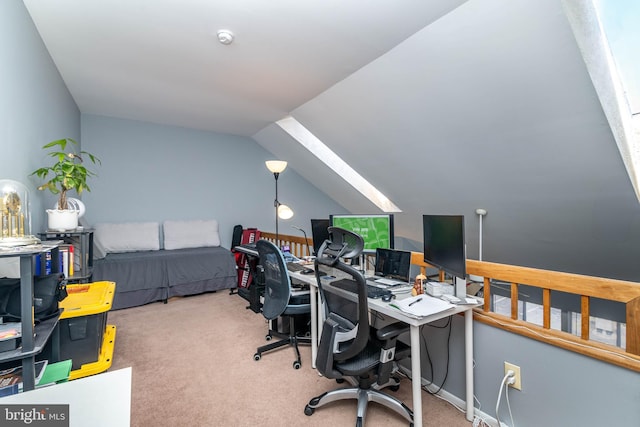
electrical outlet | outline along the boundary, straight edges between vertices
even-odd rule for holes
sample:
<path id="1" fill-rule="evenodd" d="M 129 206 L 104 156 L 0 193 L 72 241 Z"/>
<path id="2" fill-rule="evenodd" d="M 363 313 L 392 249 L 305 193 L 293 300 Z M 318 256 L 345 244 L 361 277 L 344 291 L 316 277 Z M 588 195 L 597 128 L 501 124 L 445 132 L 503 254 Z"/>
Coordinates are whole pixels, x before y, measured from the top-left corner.
<path id="1" fill-rule="evenodd" d="M 504 370 L 505 376 L 509 370 L 513 371 L 514 373 L 514 379 L 515 381 L 511 384 L 509 384 L 509 386 L 518 390 L 521 390 L 521 376 L 520 367 L 505 361 L 504 364 Z"/>

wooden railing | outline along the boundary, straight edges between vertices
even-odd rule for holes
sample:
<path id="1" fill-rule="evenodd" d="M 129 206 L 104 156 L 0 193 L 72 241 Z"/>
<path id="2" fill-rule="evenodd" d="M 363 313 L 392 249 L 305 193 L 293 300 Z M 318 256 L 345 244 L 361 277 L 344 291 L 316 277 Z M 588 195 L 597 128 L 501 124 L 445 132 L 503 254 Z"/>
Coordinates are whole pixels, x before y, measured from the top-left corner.
<path id="1" fill-rule="evenodd" d="M 640 283 L 545 270 L 472 260 L 467 260 L 467 274 L 484 277 L 484 305 L 474 310 L 474 320 L 517 334 L 635 371 L 640 372 Z M 626 311 L 626 349 L 601 343 L 590 339 L 590 314 L 591 298 L 613 301 L 624 304 Z M 580 299 L 581 328 L 579 336 L 551 328 L 551 310 L 554 305 L 552 299 L 553 291 L 577 295 Z M 521 285 L 540 289 L 542 293 L 542 303 L 543 317 L 542 326 L 518 318 L 519 289 Z M 492 285 L 496 281 L 510 283 L 511 304 L 510 315 L 503 315 L 491 311 Z M 279 245 L 289 245 L 293 254 L 299 258 L 309 255 L 308 245 L 314 244 L 310 238 L 308 244 L 303 237 L 279 234 Z M 419 267 L 422 274 L 426 274 L 426 268 L 431 266 L 424 262 L 423 254 L 419 252 L 412 252 L 411 263 Z M 260 236 L 275 243 L 275 233 L 262 232 Z M 440 271 L 440 281 L 445 277 Z"/>
<path id="2" fill-rule="evenodd" d="M 299 258 L 311 255 L 309 252 L 309 247 L 313 248 L 313 242 L 310 237 L 308 244 L 304 237 L 295 236 L 280 234 L 278 234 L 278 242 L 276 242 L 276 237 L 275 233 L 265 232 L 261 231 L 260 237 L 263 239 L 268 240 L 280 247 L 287 245 L 290 247 L 291 254 Z"/>
<path id="3" fill-rule="evenodd" d="M 640 372 L 640 283 L 545 270 L 471 260 L 467 260 L 467 274 L 484 277 L 484 285 L 483 289 L 484 303 L 483 307 L 474 310 L 474 319 L 481 322 L 521 335 L 623 367 Z M 611 345 L 604 344 L 590 339 L 590 315 L 591 297 L 625 304 L 626 314 L 626 338 L 625 349 Z M 551 328 L 551 310 L 553 306 L 552 295 L 553 291 L 576 295 L 580 297 L 581 327 L 579 336 Z M 542 326 L 518 318 L 519 287 L 522 285 L 541 289 L 542 295 L 542 307 L 543 313 Z M 509 317 L 491 311 L 492 281 L 509 282 L 511 304 Z M 419 265 L 423 272 L 427 265 L 423 260 L 423 253 L 412 252 L 412 264 Z"/>

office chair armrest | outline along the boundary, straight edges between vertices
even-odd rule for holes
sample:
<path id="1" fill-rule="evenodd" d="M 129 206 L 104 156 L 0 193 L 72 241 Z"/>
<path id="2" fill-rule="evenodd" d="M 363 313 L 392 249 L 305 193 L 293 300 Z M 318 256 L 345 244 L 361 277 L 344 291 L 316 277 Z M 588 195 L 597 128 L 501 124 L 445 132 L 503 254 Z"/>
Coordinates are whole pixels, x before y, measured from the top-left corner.
<path id="1" fill-rule="evenodd" d="M 409 332 L 409 326 L 401 322 L 397 322 L 385 326 L 382 328 L 377 330 L 376 334 L 379 340 L 388 341 L 398 337 L 401 334 L 405 332 Z"/>
<path id="2" fill-rule="evenodd" d="M 406 351 L 402 351 L 398 352 L 397 346 L 399 343 L 397 339 L 399 335 L 409 331 L 409 326 L 401 322 L 397 322 L 385 326 L 375 331 L 376 337 L 380 341 L 381 349 L 380 359 L 381 363 L 378 371 L 377 384 L 383 387 L 387 385 L 396 367 L 396 361 L 403 358 L 407 357 Z"/>

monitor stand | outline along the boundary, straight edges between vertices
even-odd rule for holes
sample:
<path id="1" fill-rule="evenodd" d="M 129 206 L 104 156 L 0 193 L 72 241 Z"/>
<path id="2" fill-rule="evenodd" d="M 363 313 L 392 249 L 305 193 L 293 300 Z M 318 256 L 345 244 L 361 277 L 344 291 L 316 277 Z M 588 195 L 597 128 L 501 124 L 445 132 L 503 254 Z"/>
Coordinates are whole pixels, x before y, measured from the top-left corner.
<path id="1" fill-rule="evenodd" d="M 467 295 L 466 290 L 466 286 L 467 284 L 465 279 L 463 278 L 455 277 L 455 285 L 454 292 L 456 297 L 462 299 L 466 298 Z"/>

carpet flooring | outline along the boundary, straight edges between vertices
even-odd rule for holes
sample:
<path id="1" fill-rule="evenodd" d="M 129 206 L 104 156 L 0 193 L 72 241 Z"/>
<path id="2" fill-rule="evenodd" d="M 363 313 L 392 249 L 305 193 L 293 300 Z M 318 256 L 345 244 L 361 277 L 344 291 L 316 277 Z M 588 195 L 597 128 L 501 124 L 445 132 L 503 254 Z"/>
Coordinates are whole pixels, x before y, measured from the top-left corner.
<path id="1" fill-rule="evenodd" d="M 236 294 L 232 295 L 226 290 L 189 297 L 173 298 L 167 304 L 155 303 L 108 313 L 108 324 L 116 325 L 117 331 L 114 354 L 111 370 L 132 366 L 131 426 L 135 427 L 190 426 L 330 426 L 335 427 L 355 425 L 355 401 L 336 402 L 316 410 L 312 416 L 305 416 L 304 408 L 310 399 L 324 392 L 338 387 L 335 381 L 324 378 L 311 368 L 310 346 L 301 346 L 302 368 L 293 370 L 294 350 L 288 347 L 265 353 L 259 361 L 252 359 L 257 347 L 264 344 L 268 325 L 263 317 L 246 308 L 247 302 Z M 423 418 L 425 426 L 467 427 L 471 425 L 462 412 L 450 404 L 423 392 Z M 367 410 L 366 427 L 407 426 L 406 420 L 372 401 Z M 399 392 L 391 393 L 411 407 L 411 385 L 408 379 L 403 379 Z"/>

